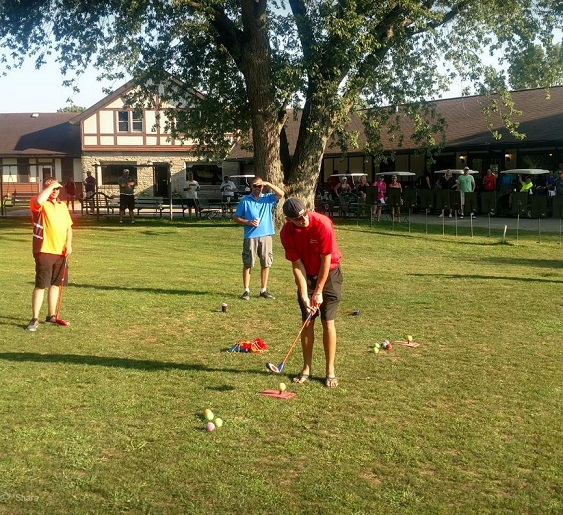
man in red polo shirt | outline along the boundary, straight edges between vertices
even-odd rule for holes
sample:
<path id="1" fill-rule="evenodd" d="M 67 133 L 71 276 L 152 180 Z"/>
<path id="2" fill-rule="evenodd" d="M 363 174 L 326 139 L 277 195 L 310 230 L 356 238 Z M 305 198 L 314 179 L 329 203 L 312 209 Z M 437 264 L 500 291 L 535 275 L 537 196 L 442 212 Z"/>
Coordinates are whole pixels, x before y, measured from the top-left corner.
<path id="1" fill-rule="evenodd" d="M 57 300 L 61 283 L 65 256 L 69 256 L 72 251 L 72 221 L 66 204 L 59 200 L 59 195 L 62 185 L 54 178 L 49 178 L 44 181 L 43 190 L 36 196 L 31 198 L 30 204 L 33 226 L 33 253 L 36 265 L 35 286 L 32 295 L 32 318 L 27 327 L 26 331 L 36 331 L 39 324 L 39 314 L 44 298 L 44 292 L 48 287 L 48 315 L 45 319 L 47 323 L 57 324 L 56 313 Z"/>
<path id="2" fill-rule="evenodd" d="M 293 197 L 286 200 L 282 208 L 287 219 L 280 233 L 281 241 L 285 251 L 285 256 L 292 264 L 293 273 L 298 290 L 298 300 L 301 310 L 303 322 L 312 311 L 315 315 L 302 333 L 301 339 L 304 363 L 301 373 L 293 379 L 294 383 L 302 384 L 311 377 L 311 369 L 314 339 L 314 321 L 320 311 L 323 334 L 323 342 L 326 364 L 325 385 L 331 389 L 339 385 L 335 372 L 336 331 L 335 322 L 337 308 L 341 298 L 342 278 L 340 267 L 341 253 L 336 242 L 334 227 L 331 220 L 324 215 L 307 210 L 305 204 L 300 199 Z"/>

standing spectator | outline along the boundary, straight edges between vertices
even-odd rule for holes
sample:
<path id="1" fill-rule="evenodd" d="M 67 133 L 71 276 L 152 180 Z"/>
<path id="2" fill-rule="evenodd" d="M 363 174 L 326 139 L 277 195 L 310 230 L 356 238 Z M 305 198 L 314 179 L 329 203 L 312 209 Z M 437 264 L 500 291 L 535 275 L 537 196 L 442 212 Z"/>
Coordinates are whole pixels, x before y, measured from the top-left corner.
<path id="1" fill-rule="evenodd" d="M 376 220 L 379 221 L 381 220 L 382 207 L 385 203 L 385 199 L 387 187 L 385 180 L 383 175 L 380 175 L 374 185 L 377 189 L 377 199 L 376 216 Z"/>
<path id="2" fill-rule="evenodd" d="M 393 188 L 398 189 L 399 189 L 401 194 L 402 194 L 402 186 L 400 182 L 398 182 L 398 178 L 396 175 L 392 175 L 392 180 L 389 185 L 389 189 Z M 395 214 L 397 217 L 397 221 L 400 221 L 400 204 L 399 206 L 393 207 L 392 210 L 392 215 L 394 221 L 395 219 Z"/>
<path id="3" fill-rule="evenodd" d="M 355 192 L 358 196 L 360 198 L 365 199 L 367 195 L 367 188 L 369 185 L 367 181 L 366 176 L 362 175 L 363 176 L 360 176 L 358 184 L 356 185 Z"/>
<path id="4" fill-rule="evenodd" d="M 222 201 L 226 203 L 230 203 L 234 196 L 236 191 L 238 190 L 235 184 L 230 180 L 229 176 L 224 176 L 223 181 L 220 186 L 220 190 L 222 195 Z"/>
<path id="5" fill-rule="evenodd" d="M 186 191 L 187 206 L 190 219 L 192 216 L 192 207 L 194 208 L 196 219 L 199 215 L 199 209 L 198 192 L 200 188 L 198 181 L 194 180 L 193 172 L 188 172 L 188 179 L 184 191 Z"/>
<path id="6" fill-rule="evenodd" d="M 464 218 L 465 200 L 465 193 L 469 193 L 475 191 L 475 181 L 473 177 L 469 172 L 469 167 L 465 166 L 462 175 L 460 175 L 457 181 L 458 188 L 460 192 L 460 218 Z M 473 212 L 470 213 L 471 218 L 476 218 Z"/>
<path id="7" fill-rule="evenodd" d="M 244 300 L 250 300 L 250 274 L 257 258 L 260 258 L 261 272 L 261 288 L 259 296 L 266 299 L 276 299 L 267 290 L 269 271 L 273 261 L 272 236 L 274 232 L 272 209 L 277 202 L 285 196 L 283 190 L 272 184 L 264 181 L 261 177 L 255 176 L 251 185 L 252 192 L 241 199 L 233 218 L 236 223 L 244 226 L 244 235 L 242 256 L 243 266 L 243 283 L 244 291 L 240 298 Z M 263 187 L 268 187 L 273 193 L 262 193 Z"/>
<path id="8" fill-rule="evenodd" d="M 230 180 L 229 176 L 224 176 L 223 181 L 220 186 L 220 190 L 222 195 L 223 209 L 225 213 L 228 205 L 230 213 L 231 215 L 233 210 L 230 203 L 234 200 L 235 193 L 238 192 L 238 189 L 234 182 Z"/>
<path id="9" fill-rule="evenodd" d="M 493 173 L 491 169 L 489 169 L 491 168 L 487 169 L 486 174 L 483 178 L 482 184 L 483 186 L 483 191 L 488 192 L 495 191 L 496 189 L 496 177 Z"/>
<path id="10" fill-rule="evenodd" d="M 310 323 L 303 331 L 301 337 L 303 357 L 303 366 L 300 374 L 293 378 L 293 382 L 299 384 L 306 382 L 311 376 L 314 339 L 314 320 L 320 314 L 323 331 L 323 345 L 325 357 L 325 387 L 332 388 L 339 386 L 335 371 L 335 358 L 337 339 L 335 324 L 336 313 L 340 301 L 343 281 L 340 267 L 341 253 L 337 245 L 334 228 L 330 219 L 322 214 L 306 210 L 304 203 L 299 198 L 288 198 L 284 204 L 283 210 L 287 220 L 281 231 L 280 236 L 286 259 L 292 263 L 292 268 L 297 290 L 298 301 L 304 322 L 311 312 L 315 314 Z"/>
<path id="11" fill-rule="evenodd" d="M 129 169 L 124 169 L 121 177 L 119 177 L 118 182 L 120 193 L 120 204 L 119 223 L 123 224 L 123 218 L 126 209 L 128 209 L 131 222 L 131 224 L 135 224 L 134 217 L 135 202 L 134 191 L 136 184 L 134 179 L 130 177 L 130 173 Z"/>
<path id="12" fill-rule="evenodd" d="M 329 177 L 329 193 L 333 200 L 336 200 L 338 197 L 338 190 L 340 183 L 340 182 L 337 176 L 340 172 L 338 170 L 334 170 L 333 174 Z"/>
<path id="13" fill-rule="evenodd" d="M 66 195 L 66 201 L 67 209 L 71 205 L 72 209 L 73 214 L 75 211 L 76 187 L 76 185 L 72 177 L 73 176 L 68 176 L 64 187 Z"/>
<path id="14" fill-rule="evenodd" d="M 432 188 L 431 184 L 431 180 L 428 172 L 426 170 L 425 172 L 417 178 L 416 187 L 418 189 L 422 189 L 429 190 Z"/>
<path id="15" fill-rule="evenodd" d="M 47 300 L 48 304 L 48 314 L 45 322 L 56 324 L 57 318 L 56 307 L 62 278 L 65 256 L 69 256 L 72 252 L 72 221 L 67 206 L 58 199 L 62 185 L 54 178 L 49 178 L 44 181 L 44 186 L 41 192 L 30 200 L 30 204 L 33 226 L 33 254 L 35 262 L 35 285 L 32 295 L 32 318 L 25 330 L 35 332 L 39 324 L 39 314 L 43 303 L 45 290 L 48 288 Z"/>
<path id="16" fill-rule="evenodd" d="M 559 170 L 558 172 L 558 176 L 555 180 L 554 182 L 555 194 L 557 196 L 563 196 L 563 170 Z"/>
<path id="17" fill-rule="evenodd" d="M 436 188 L 448 191 L 457 190 L 457 183 L 452 174 L 451 170 L 448 169 L 445 173 L 444 176 L 439 179 L 436 183 Z M 444 217 L 445 211 L 443 208 L 439 217 Z M 452 216 L 452 210 L 450 207 L 448 216 L 451 218 Z M 449 206 L 449 199 L 448 204 Z"/>
<path id="18" fill-rule="evenodd" d="M 350 193 L 352 192 L 352 189 L 348 181 L 347 177 L 341 177 L 340 182 L 334 187 L 334 191 L 336 195 L 338 197 L 343 194 Z"/>
<path id="19" fill-rule="evenodd" d="M 88 171 L 86 177 L 83 182 L 85 190 L 85 196 L 87 203 L 87 207 L 86 211 L 88 212 L 88 205 L 91 210 L 92 214 L 94 213 L 94 203 L 93 198 L 96 191 L 97 181 L 92 175 L 91 171 Z"/>

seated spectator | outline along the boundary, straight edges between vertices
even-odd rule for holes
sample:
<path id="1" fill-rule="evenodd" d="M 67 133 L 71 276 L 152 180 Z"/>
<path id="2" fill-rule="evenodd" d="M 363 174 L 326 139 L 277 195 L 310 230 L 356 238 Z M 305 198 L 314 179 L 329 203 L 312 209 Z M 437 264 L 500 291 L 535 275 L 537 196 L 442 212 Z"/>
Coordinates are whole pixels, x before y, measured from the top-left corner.
<path id="1" fill-rule="evenodd" d="M 521 175 L 518 175 L 518 179 L 521 186 L 520 188 L 520 192 L 523 193 L 528 193 L 528 195 L 532 195 L 533 193 L 533 186 L 532 177 L 530 176 L 526 176 L 523 181 Z M 512 202 L 513 196 L 514 195 L 510 194 L 509 201 L 509 208 L 513 207 L 512 206 Z"/>
<path id="2" fill-rule="evenodd" d="M 520 175 L 519 177 L 519 181 L 521 185 L 520 193 L 521 192 L 528 192 L 530 195 L 533 191 L 533 186 L 532 177 L 530 176 L 526 176 L 523 181 Z"/>

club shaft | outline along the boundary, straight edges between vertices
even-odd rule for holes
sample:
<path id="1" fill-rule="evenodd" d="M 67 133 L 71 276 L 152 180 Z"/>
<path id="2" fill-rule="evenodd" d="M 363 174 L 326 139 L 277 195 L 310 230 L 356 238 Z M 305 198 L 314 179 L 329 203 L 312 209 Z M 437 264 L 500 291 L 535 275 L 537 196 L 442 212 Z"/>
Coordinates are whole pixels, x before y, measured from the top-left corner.
<path id="1" fill-rule="evenodd" d="M 310 313 L 304 322 L 302 326 L 294 340 L 290 346 L 279 367 L 278 368 L 282 369 L 289 356 L 293 350 L 304 329 L 306 328 L 309 323 L 311 319 L 313 314 L 311 313 Z"/>
<path id="2" fill-rule="evenodd" d="M 60 283 L 59 289 L 56 310 L 56 318 L 58 319 L 59 317 L 62 300 L 64 285 L 66 279 L 67 261 L 66 255 L 63 260 L 63 264 L 61 284 Z"/>

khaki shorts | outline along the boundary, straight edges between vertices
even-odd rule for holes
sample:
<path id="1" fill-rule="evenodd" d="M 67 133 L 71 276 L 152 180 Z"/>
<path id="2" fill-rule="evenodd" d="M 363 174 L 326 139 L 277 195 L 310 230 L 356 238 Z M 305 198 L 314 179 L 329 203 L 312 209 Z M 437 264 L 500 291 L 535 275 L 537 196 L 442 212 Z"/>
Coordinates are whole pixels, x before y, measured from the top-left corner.
<path id="1" fill-rule="evenodd" d="M 273 260 L 272 236 L 265 236 L 264 237 L 250 238 L 244 239 L 243 243 L 242 259 L 244 268 L 254 268 L 257 256 L 260 260 L 261 268 L 268 268 L 272 266 Z"/>
<path id="2" fill-rule="evenodd" d="M 340 267 L 339 266 L 330 271 L 326 282 L 322 291 L 323 298 L 323 302 L 320 307 L 319 311 L 316 312 L 313 318 L 317 317 L 319 312 L 322 320 L 335 320 L 338 306 L 340 302 L 341 298 L 343 279 Z M 317 277 L 307 276 L 307 288 L 309 297 L 313 293 L 317 282 Z M 308 315 L 307 310 L 298 293 L 298 300 L 302 315 L 302 319 L 304 322 Z"/>

